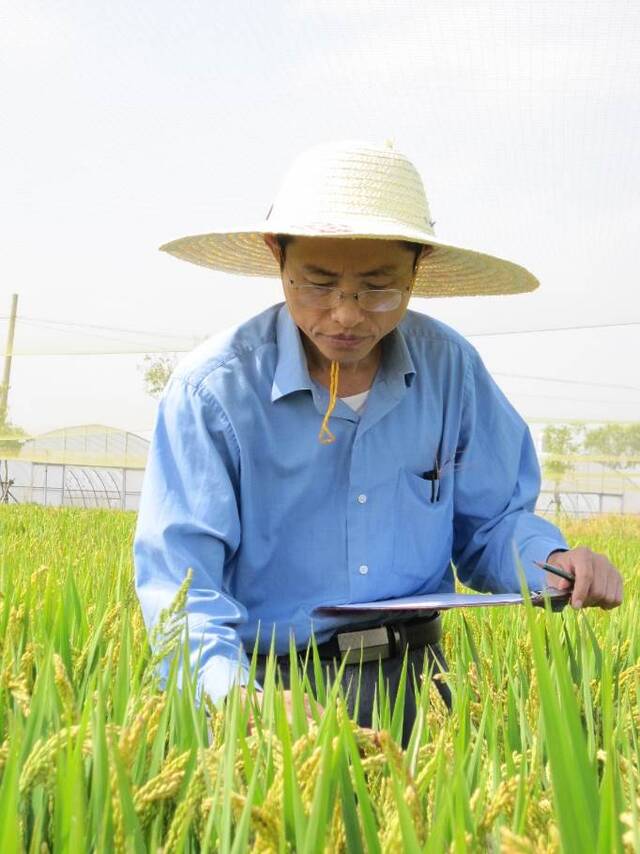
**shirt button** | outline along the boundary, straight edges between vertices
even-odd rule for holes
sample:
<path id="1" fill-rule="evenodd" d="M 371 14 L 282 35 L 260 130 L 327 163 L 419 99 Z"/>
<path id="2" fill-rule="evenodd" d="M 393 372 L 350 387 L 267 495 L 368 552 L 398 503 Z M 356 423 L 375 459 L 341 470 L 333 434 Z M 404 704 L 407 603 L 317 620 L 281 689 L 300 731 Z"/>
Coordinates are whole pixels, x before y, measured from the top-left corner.
<path id="1" fill-rule="evenodd" d="M 360 494 L 359 496 L 358 494 L 357 501 L 361 504 L 362 504 L 366 503 L 367 499 L 367 496 L 364 494 Z"/>
<path id="2" fill-rule="evenodd" d="M 366 565 L 361 565 L 359 568 L 359 570 L 360 574 L 365 575 L 368 573 L 368 566 Z"/>

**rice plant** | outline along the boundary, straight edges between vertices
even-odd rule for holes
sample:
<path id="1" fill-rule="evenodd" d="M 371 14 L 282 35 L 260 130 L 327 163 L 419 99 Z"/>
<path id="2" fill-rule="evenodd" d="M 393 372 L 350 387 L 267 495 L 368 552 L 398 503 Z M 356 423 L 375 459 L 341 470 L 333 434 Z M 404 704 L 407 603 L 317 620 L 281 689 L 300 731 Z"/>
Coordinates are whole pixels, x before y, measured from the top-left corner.
<path id="1" fill-rule="evenodd" d="M 640 850 L 640 650 L 637 571 L 640 564 L 640 520 L 621 517 L 559 522 L 571 544 L 583 543 L 607 555 L 626 577 L 625 600 L 620 609 L 553 612 L 528 607 L 447 613 L 444 641 L 453 708 L 449 714 L 427 672 L 419 682 L 419 711 L 406 751 L 399 746 L 404 682 L 395 698 L 379 684 L 372 730 L 360 728 L 350 719 L 338 682 L 319 684 L 309 721 L 302 701 L 311 690 L 305 671 L 295 671 L 291 686 L 294 708 L 289 721 L 277 669 L 270 661 L 260 705 L 251 686 L 245 698 L 234 688 L 220 707 L 196 699 L 194 673 L 178 690 L 177 675 L 183 648 L 179 597 L 150 647 L 134 591 L 131 549 L 135 519 L 132 513 L 8 505 L 0 508 L 0 640 L 2 651 L 0 703 L 0 851 L 67 851 L 384 852 L 389 851 L 616 852 Z M 155 667 L 159 653 L 173 655 L 166 688 L 158 685 Z M 320 665 L 312 645 L 309 667 Z"/>

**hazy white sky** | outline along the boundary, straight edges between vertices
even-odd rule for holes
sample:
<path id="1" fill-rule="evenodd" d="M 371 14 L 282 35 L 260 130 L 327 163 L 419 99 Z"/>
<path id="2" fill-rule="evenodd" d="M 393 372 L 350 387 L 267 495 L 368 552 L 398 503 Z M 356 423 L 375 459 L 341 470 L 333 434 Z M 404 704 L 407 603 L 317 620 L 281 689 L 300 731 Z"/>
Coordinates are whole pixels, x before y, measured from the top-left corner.
<path id="1" fill-rule="evenodd" d="M 80 423 L 102 423 L 143 433 L 152 427 L 156 402 L 144 394 L 140 368 L 143 355 L 59 355 L 172 346 L 167 334 L 201 336 L 239 322 L 282 298 L 276 280 L 235 277 L 180 262 L 156 250 L 170 238 L 262 219 L 293 156 L 317 142 L 339 138 L 392 139 L 422 173 L 438 235 L 455 243 L 495 253 L 529 267 L 541 280 L 540 290 L 524 296 L 413 300 L 411 308 L 437 316 L 471 338 L 514 405 L 529 418 L 640 419 L 640 306 L 637 250 L 640 215 L 640 6 L 621 0 L 383 2 L 339 0 L 311 2 L 126 2 L 6 0 L 0 18 L 0 214 L 2 234 L 0 316 L 8 316 L 11 292 L 19 293 L 19 317 L 150 332 L 115 339 L 108 333 L 19 322 L 9 402 L 11 420 L 34 432 Z M 636 325 L 550 333 L 472 337 L 474 333 L 638 321 Z M 0 321 L 1 344 L 7 321 Z"/>

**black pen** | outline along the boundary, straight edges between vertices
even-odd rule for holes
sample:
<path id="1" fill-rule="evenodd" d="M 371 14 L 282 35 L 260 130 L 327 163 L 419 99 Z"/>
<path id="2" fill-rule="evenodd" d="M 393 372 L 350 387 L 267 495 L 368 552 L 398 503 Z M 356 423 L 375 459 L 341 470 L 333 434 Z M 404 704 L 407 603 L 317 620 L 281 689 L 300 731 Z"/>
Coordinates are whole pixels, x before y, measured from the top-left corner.
<path id="1" fill-rule="evenodd" d="M 421 476 L 424 479 L 431 482 L 431 503 L 435 503 L 439 499 L 440 489 L 439 470 L 437 467 L 437 459 L 434 464 L 436 467 L 432 470 L 423 472 Z"/>
<path id="2" fill-rule="evenodd" d="M 534 564 L 546 571 L 573 583 L 575 582 L 575 576 L 562 569 L 545 562 L 533 561 Z"/>
<path id="3" fill-rule="evenodd" d="M 435 485 L 437 490 L 434 501 L 439 502 L 440 498 L 440 494 L 441 472 L 440 463 L 442 459 L 442 454 L 443 434 L 441 434 L 434 463 L 434 466 L 436 478 Z"/>

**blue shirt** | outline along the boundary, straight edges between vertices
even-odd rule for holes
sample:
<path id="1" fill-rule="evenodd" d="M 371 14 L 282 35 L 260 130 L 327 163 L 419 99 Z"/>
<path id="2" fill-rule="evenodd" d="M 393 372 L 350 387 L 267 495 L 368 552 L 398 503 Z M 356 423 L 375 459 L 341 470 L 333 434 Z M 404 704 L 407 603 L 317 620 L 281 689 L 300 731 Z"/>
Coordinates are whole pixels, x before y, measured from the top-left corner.
<path id="1" fill-rule="evenodd" d="M 329 392 L 310 378 L 299 331 L 285 304 L 279 303 L 232 330 L 204 341 L 177 365 L 160 400 L 145 473 L 134 543 L 136 586 L 146 624 L 150 628 L 175 595 L 190 566 L 194 573 L 186 604 L 193 666 L 199 661 L 199 690 L 205 689 L 216 703 L 226 695 L 236 678 L 246 685 L 250 655 L 259 628 L 259 652 L 267 653 L 274 630 L 276 654 L 288 652 L 291 629 L 298 647 L 305 647 L 313 628 L 318 643 L 328 639 L 340 625 L 357 622 L 352 616 L 310 617 L 315 606 L 455 590 L 451 560 L 461 581 L 479 591 L 518 592 L 517 553 L 533 590 L 544 586 L 543 573 L 531 564 L 568 545 L 557 527 L 533 513 L 540 486 L 540 470 L 528 427 L 493 381 L 476 350 L 456 331 L 429 316 L 409 310 L 396 328 L 382 339 L 382 360 L 361 415 L 339 399 L 328 424 L 337 441 L 324 445 L 317 440 Z M 431 502 L 431 482 L 421 475 L 433 469 L 436 453 L 441 461 L 440 500 Z"/>

